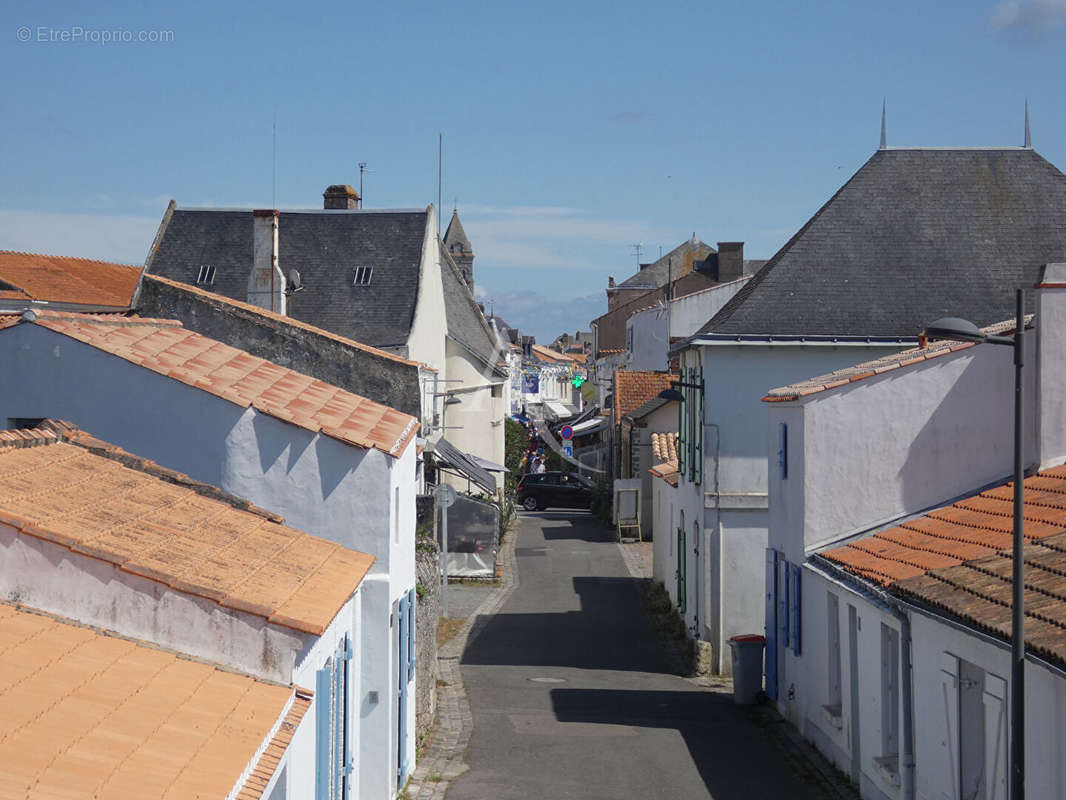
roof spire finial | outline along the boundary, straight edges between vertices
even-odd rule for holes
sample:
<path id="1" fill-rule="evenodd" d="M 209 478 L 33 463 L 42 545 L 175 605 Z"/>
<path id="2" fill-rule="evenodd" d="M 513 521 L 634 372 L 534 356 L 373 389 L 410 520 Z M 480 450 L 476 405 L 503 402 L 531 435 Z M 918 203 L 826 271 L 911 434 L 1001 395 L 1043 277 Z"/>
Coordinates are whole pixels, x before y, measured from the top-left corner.
<path id="1" fill-rule="evenodd" d="M 1028 99 L 1026 97 L 1025 102 L 1024 136 L 1024 148 L 1028 149 L 1032 149 L 1030 129 L 1030 120 Z"/>
<path id="2" fill-rule="evenodd" d="M 886 139 L 886 98 L 883 98 L 880 143 L 879 149 L 883 150 L 887 148 Z"/>

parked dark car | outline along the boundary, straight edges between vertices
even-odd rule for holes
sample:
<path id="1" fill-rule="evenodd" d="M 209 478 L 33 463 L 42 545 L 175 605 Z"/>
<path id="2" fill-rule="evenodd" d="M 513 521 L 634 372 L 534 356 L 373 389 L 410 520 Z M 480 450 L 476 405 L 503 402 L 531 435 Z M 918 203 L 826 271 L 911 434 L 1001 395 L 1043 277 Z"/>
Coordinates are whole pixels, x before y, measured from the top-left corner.
<path id="1" fill-rule="evenodd" d="M 554 471 L 541 473 L 528 473 L 523 475 L 516 488 L 517 500 L 526 510 L 531 511 L 552 507 L 589 509 L 591 503 L 592 483 L 586 478 L 577 474 Z"/>

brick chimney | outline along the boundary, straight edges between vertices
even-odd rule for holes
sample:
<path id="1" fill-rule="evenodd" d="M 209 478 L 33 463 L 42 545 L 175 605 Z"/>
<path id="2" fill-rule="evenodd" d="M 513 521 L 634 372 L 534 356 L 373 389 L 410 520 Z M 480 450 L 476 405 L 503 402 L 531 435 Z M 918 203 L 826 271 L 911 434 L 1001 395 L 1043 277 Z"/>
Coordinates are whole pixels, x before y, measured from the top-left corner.
<path id="1" fill-rule="evenodd" d="M 360 208 L 361 204 L 361 199 L 357 191 L 353 189 L 350 185 L 329 185 L 323 193 L 324 203 L 324 209 L 339 209 L 352 210 Z"/>
<path id="2" fill-rule="evenodd" d="M 727 282 L 739 279 L 744 275 L 744 242 L 718 242 L 717 266 L 718 264 L 717 277 L 718 282 Z"/>
<path id="3" fill-rule="evenodd" d="M 279 212 L 275 210 L 253 210 L 253 262 L 248 284 L 248 303 L 252 305 L 282 314 L 286 314 L 286 281 L 279 264 Z"/>

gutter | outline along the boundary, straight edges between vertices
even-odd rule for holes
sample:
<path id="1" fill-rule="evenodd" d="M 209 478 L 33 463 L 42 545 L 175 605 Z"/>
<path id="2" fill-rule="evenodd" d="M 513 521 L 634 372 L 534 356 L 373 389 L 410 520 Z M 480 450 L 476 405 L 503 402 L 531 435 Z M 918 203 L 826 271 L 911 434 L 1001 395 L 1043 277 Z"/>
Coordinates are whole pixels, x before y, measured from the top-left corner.
<path id="1" fill-rule="evenodd" d="M 706 334 L 693 336 L 678 342 L 669 348 L 670 353 L 692 346 L 822 346 L 840 347 L 901 346 L 917 347 L 918 343 L 917 337 L 877 337 L 814 335 L 800 335 L 744 334 L 740 335 L 720 334 Z"/>
<path id="2" fill-rule="evenodd" d="M 901 703 L 903 710 L 902 739 L 899 756 L 901 787 L 901 800 L 915 800 L 915 770 L 912 647 L 910 616 L 905 605 L 892 595 L 864 581 L 860 581 L 851 574 L 815 553 L 807 562 L 816 571 L 848 586 L 877 606 L 893 615 L 900 623 L 901 691 Z"/>

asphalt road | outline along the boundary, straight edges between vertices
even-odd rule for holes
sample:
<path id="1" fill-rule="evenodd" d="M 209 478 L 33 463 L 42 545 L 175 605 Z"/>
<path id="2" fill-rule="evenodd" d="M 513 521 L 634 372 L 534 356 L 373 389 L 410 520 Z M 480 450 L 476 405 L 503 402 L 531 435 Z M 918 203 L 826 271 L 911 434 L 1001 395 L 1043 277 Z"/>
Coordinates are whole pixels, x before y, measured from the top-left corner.
<path id="1" fill-rule="evenodd" d="M 703 689 L 669 672 L 665 654 L 652 632 L 638 592 L 608 531 L 587 514 L 543 512 L 523 516 L 516 543 L 519 586 L 466 650 L 461 665 L 475 724 L 466 759 L 471 768 L 448 788 L 447 800 L 535 800 L 646 798 L 742 800 L 819 797 L 806 783 L 794 774 L 745 709 L 733 705 L 728 696 Z"/>

